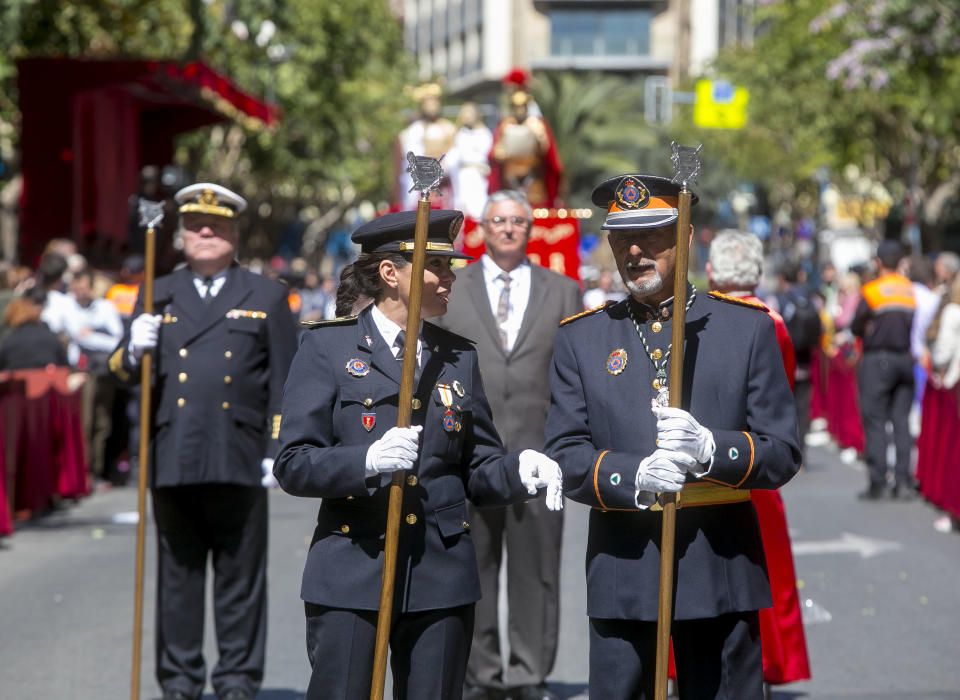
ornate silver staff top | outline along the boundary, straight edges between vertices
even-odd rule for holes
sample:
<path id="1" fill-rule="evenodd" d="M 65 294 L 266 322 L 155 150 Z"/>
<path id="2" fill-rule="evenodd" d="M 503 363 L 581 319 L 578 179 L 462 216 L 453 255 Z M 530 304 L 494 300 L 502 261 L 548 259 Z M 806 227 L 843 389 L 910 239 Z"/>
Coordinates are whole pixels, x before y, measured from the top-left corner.
<path id="1" fill-rule="evenodd" d="M 443 175 L 443 170 L 440 164 L 440 159 L 435 159 L 428 156 L 417 156 L 411 150 L 406 156 L 408 163 L 406 170 L 411 175 L 412 185 L 408 192 L 419 191 L 422 199 L 429 199 L 429 191 L 438 191 Z"/>
<path id="2" fill-rule="evenodd" d="M 164 203 L 151 201 L 140 197 L 138 204 L 138 208 L 140 220 L 139 223 L 147 228 L 156 228 L 162 221 L 164 217 Z"/>
<path id="3" fill-rule="evenodd" d="M 695 147 L 689 146 L 681 146 L 675 142 L 671 142 L 672 150 L 671 160 L 674 166 L 675 174 L 671 181 L 675 183 L 680 183 L 683 191 L 687 191 L 689 183 L 693 182 L 699 174 L 702 164 L 700 153 L 702 149 L 702 143 Z"/>

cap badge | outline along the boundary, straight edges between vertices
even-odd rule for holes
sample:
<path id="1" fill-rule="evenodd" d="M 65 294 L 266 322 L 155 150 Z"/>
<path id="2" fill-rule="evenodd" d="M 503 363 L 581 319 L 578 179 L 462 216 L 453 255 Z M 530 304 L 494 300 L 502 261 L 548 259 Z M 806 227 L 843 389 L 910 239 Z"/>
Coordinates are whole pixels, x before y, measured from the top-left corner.
<path id="1" fill-rule="evenodd" d="M 198 201 L 200 204 L 212 206 L 217 206 L 219 203 L 216 194 L 210 189 L 204 189 L 199 196 Z"/>
<path id="2" fill-rule="evenodd" d="M 348 361 L 346 368 L 349 374 L 355 377 L 364 377 L 369 373 L 370 369 L 369 364 L 358 358 L 353 358 Z"/>
<path id="3" fill-rule="evenodd" d="M 634 178 L 628 177 L 621 181 L 617 188 L 615 195 L 620 208 L 629 210 L 643 208 L 649 204 L 650 194 L 646 187 L 640 182 Z"/>
<path id="4" fill-rule="evenodd" d="M 612 375 L 618 375 L 623 372 L 626 366 L 628 357 L 626 350 L 619 348 L 612 351 L 608 357 L 606 363 L 607 372 Z"/>
<path id="5" fill-rule="evenodd" d="M 376 421 L 376 412 L 364 412 L 361 417 L 361 421 L 364 428 L 369 432 L 375 427 Z"/>

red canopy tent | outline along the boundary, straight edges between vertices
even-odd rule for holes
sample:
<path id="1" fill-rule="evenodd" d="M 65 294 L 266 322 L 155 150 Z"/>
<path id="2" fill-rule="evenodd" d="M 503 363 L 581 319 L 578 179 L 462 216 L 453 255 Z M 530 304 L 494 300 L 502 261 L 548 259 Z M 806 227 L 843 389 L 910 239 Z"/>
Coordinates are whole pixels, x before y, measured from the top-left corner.
<path id="1" fill-rule="evenodd" d="M 200 62 L 182 63 L 168 61 L 31 58 L 18 62 L 19 101 L 22 117 L 21 140 L 21 169 L 23 176 L 19 246 L 20 260 L 33 265 L 49 239 L 64 236 L 78 241 L 85 250 L 95 246 L 119 254 L 127 237 L 128 198 L 137 191 L 140 168 L 147 164 L 166 164 L 172 161 L 175 135 L 226 120 L 239 121 L 249 128 L 271 127 L 278 121 L 278 110 L 237 89 L 229 80 Z"/>

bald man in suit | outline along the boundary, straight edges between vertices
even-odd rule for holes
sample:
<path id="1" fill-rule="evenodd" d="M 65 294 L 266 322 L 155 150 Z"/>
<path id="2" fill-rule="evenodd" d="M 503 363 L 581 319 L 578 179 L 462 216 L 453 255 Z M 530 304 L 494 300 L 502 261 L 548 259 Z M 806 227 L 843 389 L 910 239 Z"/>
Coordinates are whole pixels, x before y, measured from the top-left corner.
<path id="1" fill-rule="evenodd" d="M 487 251 L 478 262 L 459 272 L 447 313 L 441 320 L 443 326 L 476 342 L 482 378 L 493 412 L 495 425 L 508 450 L 539 449 L 544 443 L 544 428 L 550 397 L 548 378 L 554 339 L 560 320 L 582 311 L 581 292 L 575 281 L 529 262 L 526 253 L 532 222 L 532 209 L 523 194 L 505 189 L 490 196 L 481 221 Z M 499 700 L 506 697 L 541 700 L 554 697 L 544 684 L 556 657 L 559 614 L 559 571 L 563 512 L 549 512 L 542 498 L 503 508 L 471 509 L 472 535 L 476 546 L 483 598 L 478 604 L 464 700 Z M 499 575 L 505 546 L 507 555 L 509 657 L 503 662 L 498 624 Z"/>

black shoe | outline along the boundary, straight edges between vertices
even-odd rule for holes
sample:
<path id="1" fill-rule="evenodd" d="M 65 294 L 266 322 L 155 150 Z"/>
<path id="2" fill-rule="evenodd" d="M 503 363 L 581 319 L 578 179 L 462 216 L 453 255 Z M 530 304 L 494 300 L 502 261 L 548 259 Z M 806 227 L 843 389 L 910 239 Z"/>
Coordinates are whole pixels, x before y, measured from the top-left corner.
<path id="1" fill-rule="evenodd" d="M 226 690 L 223 694 L 218 696 L 218 700 L 253 700 L 254 697 L 252 693 L 242 688 L 234 688 Z"/>
<path id="2" fill-rule="evenodd" d="M 909 502 L 915 500 L 916 496 L 916 489 L 909 485 L 903 485 L 897 484 L 892 489 L 890 493 L 890 499 L 905 502 Z"/>
<path id="3" fill-rule="evenodd" d="M 509 694 L 510 700 L 559 700 L 559 696 L 548 690 L 546 685 L 534 685 L 532 686 L 522 686 L 512 689 Z"/>
<path id="4" fill-rule="evenodd" d="M 881 486 L 870 486 L 868 489 L 862 492 L 857 496 L 859 500 L 872 501 L 881 500 L 885 495 L 885 489 Z"/>

